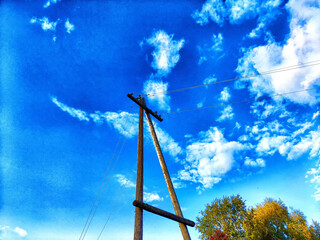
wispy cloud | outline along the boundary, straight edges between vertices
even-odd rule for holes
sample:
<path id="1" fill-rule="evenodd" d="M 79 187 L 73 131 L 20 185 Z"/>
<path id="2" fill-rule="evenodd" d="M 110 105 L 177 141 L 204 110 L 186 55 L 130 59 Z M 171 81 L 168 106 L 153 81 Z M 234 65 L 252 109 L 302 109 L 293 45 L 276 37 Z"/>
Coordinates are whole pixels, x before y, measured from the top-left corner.
<path id="1" fill-rule="evenodd" d="M 96 111 L 93 113 L 88 113 L 85 111 L 73 108 L 59 101 L 58 101 L 56 97 L 51 97 L 51 101 L 59 107 L 63 111 L 67 113 L 71 116 L 79 120 L 88 122 L 92 121 L 97 124 L 107 123 L 115 129 L 121 134 L 127 137 L 132 138 L 138 134 L 138 114 L 134 113 L 129 113 L 124 111 L 114 112 L 104 112 Z M 155 128 L 162 150 L 170 154 L 173 158 L 177 158 L 177 157 L 184 152 L 177 142 L 165 131 L 161 128 L 155 124 Z M 147 124 L 144 125 L 147 126 Z"/>
<path id="2" fill-rule="evenodd" d="M 49 0 L 42 6 L 45 8 L 47 8 L 54 4 L 58 4 L 56 3 L 62 1 L 60 0 Z"/>
<path id="3" fill-rule="evenodd" d="M 207 0 L 203 5 L 201 11 L 197 10 L 192 14 L 192 16 L 196 21 L 197 23 L 201 25 L 205 25 L 209 23 L 209 19 L 210 20 L 216 23 L 220 26 L 222 26 L 228 13 L 226 9 L 225 5 L 222 1 L 218 0 Z"/>
<path id="4" fill-rule="evenodd" d="M 315 185 L 316 192 L 314 193 L 314 197 L 316 201 L 320 201 L 320 167 L 319 162 L 317 168 L 312 168 L 307 172 L 305 177 L 308 179 L 310 179 L 309 181 L 313 184 Z"/>
<path id="5" fill-rule="evenodd" d="M 197 46 L 197 47 L 200 57 L 198 64 L 200 65 L 201 64 L 209 59 L 213 59 L 218 60 L 224 56 L 223 51 L 223 37 L 221 33 L 220 33 L 217 35 L 213 34 L 212 37 L 212 43 L 208 44 L 201 45 Z"/>
<path id="6" fill-rule="evenodd" d="M 268 0 L 264 1 L 252 0 L 228 0 L 224 1 L 220 0 L 207 0 L 203 5 L 200 11 L 196 10 L 192 15 L 196 22 L 201 25 L 205 25 L 209 23 L 209 20 L 217 24 L 222 27 L 226 21 L 232 24 L 239 24 L 245 21 L 245 20 L 257 18 L 257 27 L 247 36 L 252 38 L 260 36 L 260 34 L 270 22 L 272 22 L 278 16 L 279 12 L 277 7 L 281 4 L 282 0 Z"/>
<path id="7" fill-rule="evenodd" d="M 46 17 L 41 18 L 41 19 L 34 17 L 32 17 L 30 21 L 31 24 L 40 24 L 42 29 L 45 31 L 54 31 L 52 32 L 56 31 L 56 27 L 60 20 L 58 19 L 55 21 L 51 21 Z"/>
<path id="8" fill-rule="evenodd" d="M 115 177 L 117 181 L 121 186 L 125 186 L 127 188 L 135 188 L 136 186 L 136 184 L 131 181 L 124 176 L 125 175 L 120 174 L 116 174 Z"/>
<path id="9" fill-rule="evenodd" d="M 244 164 L 247 166 L 254 167 L 265 167 L 266 163 L 265 165 L 265 160 L 261 158 L 257 158 L 256 160 L 252 160 L 251 158 L 247 157 L 246 156 Z"/>
<path id="10" fill-rule="evenodd" d="M 216 120 L 219 122 L 226 121 L 224 120 L 229 120 L 233 119 L 234 115 L 233 110 L 233 108 L 230 105 L 226 106 L 221 112 L 221 116 Z"/>
<path id="11" fill-rule="evenodd" d="M 65 22 L 64 26 L 65 26 L 67 33 L 69 33 L 70 34 L 73 30 L 74 32 L 75 27 L 74 24 L 72 24 L 69 20 L 68 18 Z"/>
<path id="12" fill-rule="evenodd" d="M 317 112 L 313 114 L 312 120 L 316 119 L 319 115 L 320 113 L 318 110 Z"/>
<path id="13" fill-rule="evenodd" d="M 13 240 L 18 238 L 18 239 L 27 237 L 28 234 L 27 231 L 19 227 L 11 228 L 13 227 L 0 225 L 0 235 L 1 239 L 6 239 L 11 240 L 11 239 Z"/>
<path id="14" fill-rule="evenodd" d="M 231 97 L 230 90 L 228 87 L 224 87 L 223 91 L 221 91 L 219 99 L 219 101 L 223 102 L 227 102 Z"/>
<path id="15" fill-rule="evenodd" d="M 143 198 L 145 202 L 163 201 L 164 200 L 162 196 L 161 198 L 158 193 L 152 193 L 144 192 L 143 194 Z"/>
<path id="16" fill-rule="evenodd" d="M 183 153 L 183 152 L 182 148 L 179 145 L 170 135 L 158 126 L 156 124 L 155 128 L 159 141 L 160 145 L 161 145 L 163 150 L 167 152 L 173 157 L 179 157 L 177 156 Z"/>
<path id="17" fill-rule="evenodd" d="M 90 120 L 90 119 L 87 113 L 84 111 L 70 107 L 59 101 L 58 101 L 56 97 L 51 97 L 52 102 L 56 104 L 62 111 L 66 112 L 71 116 L 76 118 L 81 121 L 85 121 L 89 122 Z"/>
<path id="18" fill-rule="evenodd" d="M 152 53 L 153 57 L 152 67 L 156 70 L 158 75 L 162 76 L 166 76 L 170 73 L 172 68 L 177 64 L 180 58 L 180 54 L 179 53 L 180 49 L 184 46 L 184 39 L 177 40 L 173 40 L 174 35 L 168 35 L 164 30 L 159 30 L 153 34 L 150 38 L 146 39 L 146 43 L 155 48 Z"/>
<path id="19" fill-rule="evenodd" d="M 148 94 L 148 98 L 151 103 L 156 103 L 159 110 L 170 111 L 170 97 L 162 92 L 166 92 L 168 87 L 168 83 L 164 83 L 162 80 L 163 77 L 167 76 L 176 65 L 180 58 L 179 52 L 184 45 L 184 39 L 177 40 L 173 40 L 174 35 L 168 35 L 164 30 L 159 30 L 154 32 L 152 36 L 143 41 L 140 45 L 148 44 L 154 48 L 152 53 L 153 59 L 151 66 L 156 70 L 156 74 L 151 74 L 148 80 L 144 83 L 144 87 L 143 92 Z M 160 92 L 164 94 L 159 94 L 153 95 L 154 93 L 158 93 Z"/>
<path id="20" fill-rule="evenodd" d="M 170 112 L 171 109 L 169 104 L 170 102 L 170 96 L 164 93 L 167 91 L 168 87 L 168 83 L 165 83 L 161 80 L 156 80 L 152 78 L 151 78 L 144 83 L 144 87 L 143 92 L 150 95 L 147 96 L 151 103 L 156 103 L 157 106 L 159 110 L 163 110 L 169 112 Z"/>
<path id="21" fill-rule="evenodd" d="M 123 175 L 121 174 L 117 174 L 113 177 L 115 177 L 117 181 L 120 185 L 125 187 L 126 188 L 135 188 L 136 186 L 136 184 L 131 181 Z M 160 196 L 158 193 L 154 192 L 143 192 L 143 198 L 144 202 L 148 202 L 163 201 L 164 199 L 165 198 L 161 197 Z M 146 188 L 145 185 L 144 188 Z"/>
<path id="22" fill-rule="evenodd" d="M 209 84 L 217 81 L 217 79 L 215 75 L 214 74 L 206 78 L 205 79 L 203 82 L 203 84 Z M 207 85 L 206 87 L 208 87 Z"/>

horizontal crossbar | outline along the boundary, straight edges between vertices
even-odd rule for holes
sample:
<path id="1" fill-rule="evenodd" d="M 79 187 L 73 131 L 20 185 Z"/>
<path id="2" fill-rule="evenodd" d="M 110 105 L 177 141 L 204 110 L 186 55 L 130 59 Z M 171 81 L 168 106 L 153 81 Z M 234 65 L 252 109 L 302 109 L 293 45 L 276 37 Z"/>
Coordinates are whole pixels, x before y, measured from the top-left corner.
<path id="1" fill-rule="evenodd" d="M 195 225 L 196 224 L 192 221 L 176 215 L 166 211 L 160 209 L 144 203 L 140 201 L 136 200 L 133 203 L 133 205 L 140 208 L 150 212 L 175 221 L 178 222 L 182 223 L 189 226 L 194 227 Z"/>
<path id="2" fill-rule="evenodd" d="M 137 98 L 133 97 L 133 96 L 132 92 L 131 94 L 127 94 L 128 97 L 137 104 L 141 107 L 146 111 L 156 118 L 158 120 L 161 122 L 163 121 L 163 118 L 162 120 L 161 115 L 156 115 L 158 114 L 154 112 L 139 101 L 138 102 Z"/>

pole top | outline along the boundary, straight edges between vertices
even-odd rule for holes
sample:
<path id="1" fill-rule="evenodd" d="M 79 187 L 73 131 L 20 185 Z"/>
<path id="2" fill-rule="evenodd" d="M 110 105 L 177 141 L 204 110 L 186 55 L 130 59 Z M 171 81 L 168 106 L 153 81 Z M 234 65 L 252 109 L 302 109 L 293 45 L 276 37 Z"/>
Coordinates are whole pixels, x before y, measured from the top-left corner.
<path id="1" fill-rule="evenodd" d="M 162 122 L 163 120 L 160 115 L 157 114 L 157 110 L 156 112 L 154 112 L 146 106 L 145 101 L 144 103 L 144 98 L 140 97 L 142 96 L 140 94 L 136 99 L 133 95 L 133 93 L 129 93 L 128 95 L 127 93 L 127 97 L 128 97 L 137 104 L 141 107 L 147 112 L 149 113 L 159 121 Z M 140 101 L 141 100 L 143 101 Z"/>

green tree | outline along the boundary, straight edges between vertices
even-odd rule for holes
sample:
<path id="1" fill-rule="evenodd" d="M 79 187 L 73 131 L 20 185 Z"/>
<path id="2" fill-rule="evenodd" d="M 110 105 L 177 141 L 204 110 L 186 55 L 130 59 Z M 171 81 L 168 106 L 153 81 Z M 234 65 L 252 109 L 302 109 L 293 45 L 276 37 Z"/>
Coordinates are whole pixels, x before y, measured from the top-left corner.
<path id="1" fill-rule="evenodd" d="M 232 239 L 244 239 L 244 234 L 243 223 L 247 213 L 245 201 L 238 195 L 237 196 L 225 197 L 221 199 L 215 199 L 212 203 L 207 205 L 205 210 L 200 212 L 201 216 L 197 218 L 197 223 L 196 227 L 201 234 L 201 239 L 205 239 L 213 235 L 216 230 L 221 230 L 226 234 Z"/>

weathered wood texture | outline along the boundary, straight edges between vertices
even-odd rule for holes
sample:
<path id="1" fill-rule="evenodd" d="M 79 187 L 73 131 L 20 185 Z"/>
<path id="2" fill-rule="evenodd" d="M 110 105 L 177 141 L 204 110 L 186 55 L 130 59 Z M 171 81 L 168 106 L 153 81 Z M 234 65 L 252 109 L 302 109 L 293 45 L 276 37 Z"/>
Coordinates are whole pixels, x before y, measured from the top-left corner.
<path id="1" fill-rule="evenodd" d="M 140 107 L 139 114 L 139 125 L 138 146 L 138 152 L 137 169 L 136 190 L 136 200 L 144 202 L 143 201 L 143 109 L 144 108 Z M 140 208 L 136 207 L 135 210 L 135 221 L 134 236 L 134 240 L 142 240 L 143 238 L 143 210 Z M 144 100 L 143 98 L 140 100 L 142 104 L 144 104 Z"/>
<path id="2" fill-rule="evenodd" d="M 195 226 L 195 223 L 192 221 L 182 217 L 176 215 L 158 208 L 154 207 L 150 205 L 137 200 L 136 199 L 133 203 L 133 205 L 142 209 L 150 212 L 161 216 L 178 222 L 193 227 Z"/>
<path id="3" fill-rule="evenodd" d="M 175 212 L 177 216 L 183 217 L 181 209 L 174 189 L 168 170 L 161 150 L 157 137 L 155 130 L 148 111 L 145 111 L 145 113 L 152 137 L 154 145 L 155 146 L 158 157 L 166 183 L 169 193 Z M 185 240 L 191 240 L 188 230 L 186 225 L 182 223 L 179 223 L 179 226 L 184 239 Z"/>

